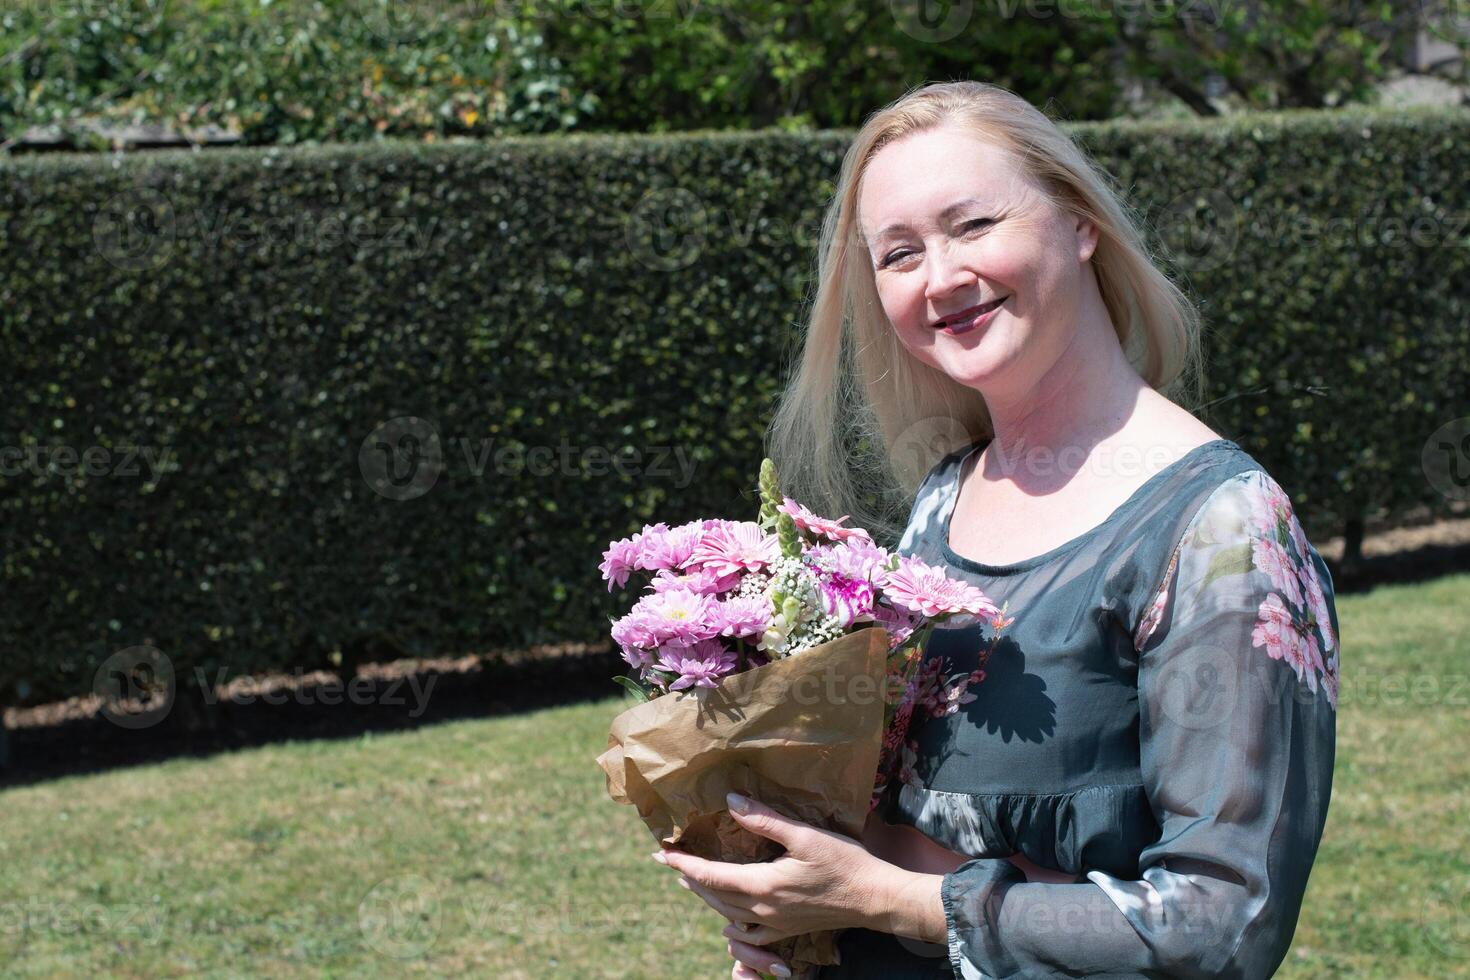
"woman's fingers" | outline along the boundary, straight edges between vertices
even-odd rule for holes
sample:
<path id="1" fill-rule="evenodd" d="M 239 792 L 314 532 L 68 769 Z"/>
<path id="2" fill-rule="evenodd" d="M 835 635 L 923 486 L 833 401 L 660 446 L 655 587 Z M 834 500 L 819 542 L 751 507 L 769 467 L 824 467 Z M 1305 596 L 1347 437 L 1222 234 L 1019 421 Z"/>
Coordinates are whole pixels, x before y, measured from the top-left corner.
<path id="1" fill-rule="evenodd" d="M 762 980 L 761 975 L 744 964 L 737 962 L 732 969 L 732 980 Z"/>
<path id="2" fill-rule="evenodd" d="M 727 939 L 727 947 L 730 953 L 737 961 L 737 972 L 733 975 L 743 980 L 761 980 L 755 970 L 778 976 L 791 976 L 790 972 L 782 960 L 765 950 L 739 940 Z M 738 971 L 742 964 L 747 970 L 747 974 L 742 978 Z M 780 973 L 775 968 L 778 964 L 786 973 Z"/>

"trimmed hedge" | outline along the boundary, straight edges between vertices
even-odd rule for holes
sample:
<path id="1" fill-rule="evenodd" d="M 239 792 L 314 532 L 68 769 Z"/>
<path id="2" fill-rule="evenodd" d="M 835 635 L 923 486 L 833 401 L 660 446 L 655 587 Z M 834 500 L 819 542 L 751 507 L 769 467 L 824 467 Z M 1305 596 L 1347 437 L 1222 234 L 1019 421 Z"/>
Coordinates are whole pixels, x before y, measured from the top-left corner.
<path id="1" fill-rule="evenodd" d="M 464 145 L 390 145 L 18 159 L 0 166 L 0 294 L 9 385 L 0 410 L 0 603 L 3 609 L 0 704 L 85 693 L 108 655 L 144 643 L 165 651 L 183 687 L 262 669 L 307 669 L 385 648 L 420 655 L 602 637 L 621 599 L 608 594 L 595 569 L 604 545 L 646 522 L 746 511 L 785 351 L 803 307 L 820 216 L 851 132 L 525 138 Z M 1257 456 L 1291 493 L 1311 534 L 1332 533 L 1344 520 L 1446 501 L 1420 467 L 1425 438 L 1446 421 L 1470 415 L 1467 343 L 1470 119 L 1462 112 L 1266 115 L 1181 125 L 1089 124 L 1073 127 L 1169 243 L 1212 328 L 1209 422 Z M 382 473 L 383 444 L 410 448 L 417 439 L 421 468 Z"/>

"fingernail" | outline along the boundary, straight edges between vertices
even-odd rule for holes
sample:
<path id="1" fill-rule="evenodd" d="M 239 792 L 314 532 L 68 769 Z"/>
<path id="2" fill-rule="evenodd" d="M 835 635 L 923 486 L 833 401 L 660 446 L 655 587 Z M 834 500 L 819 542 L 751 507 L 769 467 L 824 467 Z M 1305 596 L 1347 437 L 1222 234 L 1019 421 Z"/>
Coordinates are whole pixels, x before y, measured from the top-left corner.
<path id="1" fill-rule="evenodd" d="M 737 793 L 731 792 L 727 794 L 727 805 L 732 812 L 744 814 L 749 811 L 749 801 L 743 796 Z"/>
<path id="2" fill-rule="evenodd" d="M 788 978 L 792 975 L 791 970 L 784 964 L 778 963 L 772 965 L 771 972 L 778 977 Z"/>
<path id="3" fill-rule="evenodd" d="M 663 865 L 667 865 L 667 861 L 662 852 L 656 852 L 652 854 L 653 860 Z"/>
<path id="4" fill-rule="evenodd" d="M 678 881 L 679 885 L 687 890 L 691 888 L 688 878 L 681 875 Z"/>

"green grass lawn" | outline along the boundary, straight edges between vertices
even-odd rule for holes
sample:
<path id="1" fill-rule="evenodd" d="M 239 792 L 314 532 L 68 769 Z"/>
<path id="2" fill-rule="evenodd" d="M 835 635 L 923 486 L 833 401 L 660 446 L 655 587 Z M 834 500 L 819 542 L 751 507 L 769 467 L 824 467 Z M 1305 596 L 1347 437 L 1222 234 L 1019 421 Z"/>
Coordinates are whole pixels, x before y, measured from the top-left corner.
<path id="1" fill-rule="evenodd" d="M 0 958 L 6 976 L 477 975 L 504 977 L 721 977 L 729 973 L 719 917 L 648 858 L 655 842 L 630 809 L 612 804 L 594 761 L 620 699 L 351 741 L 298 743 L 54 782 L 0 792 Z M 1470 970 L 1470 574 L 1425 585 L 1388 587 L 1337 601 L 1345 650 L 1337 771 L 1327 830 L 1284 976 L 1444 977 Z"/>

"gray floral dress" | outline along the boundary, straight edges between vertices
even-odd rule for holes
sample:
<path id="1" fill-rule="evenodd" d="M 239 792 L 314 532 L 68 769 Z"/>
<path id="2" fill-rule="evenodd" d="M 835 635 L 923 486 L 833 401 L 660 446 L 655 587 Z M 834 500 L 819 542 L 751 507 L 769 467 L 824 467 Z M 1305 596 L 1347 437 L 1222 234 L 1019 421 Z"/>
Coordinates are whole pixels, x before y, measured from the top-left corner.
<path id="1" fill-rule="evenodd" d="M 841 963 L 815 971 L 818 978 L 1268 977 L 1287 953 L 1326 816 L 1334 759 L 1339 657 L 1337 619 L 1329 571 L 1300 528 L 1287 495 L 1252 457 L 1233 441 L 1218 438 L 1155 473 L 1099 526 L 1035 558 L 998 567 L 966 559 L 949 548 L 949 525 L 962 465 L 984 442 L 945 456 L 924 479 L 900 547 L 980 587 L 1014 619 L 997 633 L 990 622 L 936 631 L 924 659 L 928 688 L 910 729 L 903 771 L 879 803 L 886 821 L 909 825 L 970 859 L 942 879 L 948 945 L 928 944 L 868 929 L 848 929 L 839 936 Z M 1006 855 L 1081 877 L 1076 883 L 1027 882 Z"/>

